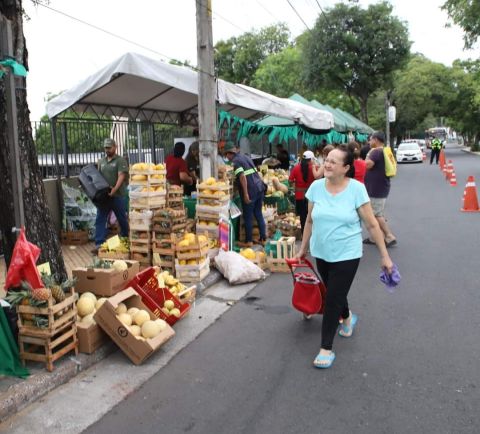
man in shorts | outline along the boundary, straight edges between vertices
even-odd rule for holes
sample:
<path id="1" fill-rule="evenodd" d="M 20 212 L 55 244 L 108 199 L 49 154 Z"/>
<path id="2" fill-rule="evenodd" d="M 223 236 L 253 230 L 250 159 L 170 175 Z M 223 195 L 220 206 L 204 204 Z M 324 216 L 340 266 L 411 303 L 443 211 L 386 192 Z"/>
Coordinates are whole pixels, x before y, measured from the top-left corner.
<path id="1" fill-rule="evenodd" d="M 385 175 L 385 163 L 383 151 L 385 140 L 385 134 L 379 130 L 371 135 L 370 140 L 370 146 L 371 148 L 366 157 L 366 165 L 367 171 L 365 177 L 365 186 L 371 201 L 372 209 L 377 220 L 384 235 L 385 242 L 387 247 L 391 247 L 397 243 L 396 237 L 391 231 L 386 221 L 384 212 L 386 200 L 390 190 L 390 178 Z M 367 237 L 363 242 L 365 244 L 376 244 Z"/>

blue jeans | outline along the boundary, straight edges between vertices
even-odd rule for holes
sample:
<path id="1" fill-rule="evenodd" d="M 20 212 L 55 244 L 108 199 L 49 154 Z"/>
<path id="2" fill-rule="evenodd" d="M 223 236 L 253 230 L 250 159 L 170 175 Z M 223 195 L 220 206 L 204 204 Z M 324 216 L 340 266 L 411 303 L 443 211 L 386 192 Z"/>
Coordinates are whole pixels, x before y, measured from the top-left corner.
<path id="1" fill-rule="evenodd" d="M 244 221 L 245 226 L 246 242 L 252 242 L 253 216 L 256 218 L 260 232 L 260 236 L 261 240 L 266 240 L 266 228 L 265 223 L 262 212 L 263 198 L 263 194 L 258 194 L 256 197 L 252 198 L 249 204 L 245 204 L 242 199 L 242 206 Z"/>
<path id="2" fill-rule="evenodd" d="M 127 217 L 127 197 L 115 197 L 114 195 L 106 206 L 97 207 L 97 213 L 95 225 L 95 243 L 97 248 L 106 240 L 107 234 L 107 220 L 110 211 L 113 211 L 120 226 L 120 235 L 123 237 L 129 237 L 129 227 Z"/>

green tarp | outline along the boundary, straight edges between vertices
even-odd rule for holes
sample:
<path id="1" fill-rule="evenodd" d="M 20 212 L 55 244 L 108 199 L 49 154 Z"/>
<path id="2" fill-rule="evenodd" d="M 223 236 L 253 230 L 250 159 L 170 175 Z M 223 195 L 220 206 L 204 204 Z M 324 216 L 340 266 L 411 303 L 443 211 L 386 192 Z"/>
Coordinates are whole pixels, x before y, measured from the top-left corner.
<path id="1" fill-rule="evenodd" d="M 9 326 L 6 316 L 2 307 L 0 305 L 0 375 L 16 376 L 17 377 L 25 378 L 29 376 L 29 371 L 21 365 L 18 348 Z"/>

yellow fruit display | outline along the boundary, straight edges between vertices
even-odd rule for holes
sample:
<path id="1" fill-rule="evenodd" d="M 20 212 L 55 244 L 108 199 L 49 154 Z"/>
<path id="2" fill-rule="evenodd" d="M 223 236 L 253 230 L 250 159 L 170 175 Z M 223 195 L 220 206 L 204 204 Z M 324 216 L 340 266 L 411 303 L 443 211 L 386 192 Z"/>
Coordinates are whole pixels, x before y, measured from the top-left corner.
<path id="1" fill-rule="evenodd" d="M 185 240 L 182 240 L 177 244 L 181 247 L 188 247 L 190 243 L 188 239 L 183 239 Z"/>
<path id="2" fill-rule="evenodd" d="M 187 265 L 187 264 L 186 260 L 179 260 L 179 265 L 183 265 L 181 266 Z"/>
<path id="3" fill-rule="evenodd" d="M 195 234 L 191 233 L 187 233 L 184 235 L 184 239 L 189 241 L 190 243 L 194 243 L 195 241 Z"/>
<path id="4" fill-rule="evenodd" d="M 148 312 L 144 310 L 139 310 L 134 316 L 133 320 L 136 325 L 141 326 L 142 326 L 144 322 L 150 320 L 150 316 Z"/>
<path id="5" fill-rule="evenodd" d="M 158 163 L 155 167 L 156 170 L 165 170 L 165 165 L 161 163 L 159 165 Z"/>
<path id="6" fill-rule="evenodd" d="M 212 191 L 208 189 L 204 189 L 203 191 L 202 189 L 202 194 L 205 195 L 212 195 L 213 193 Z"/>
<path id="7" fill-rule="evenodd" d="M 213 222 L 208 222 L 208 226 L 213 227 L 219 226 L 216 224 L 218 223 Z"/>
<path id="8" fill-rule="evenodd" d="M 216 179 L 214 177 L 210 177 L 205 180 L 205 184 L 210 185 L 212 186 L 216 184 Z"/>
<path id="9" fill-rule="evenodd" d="M 208 240 L 206 236 L 204 235 L 199 235 L 198 238 L 199 242 L 207 242 Z"/>
<path id="10" fill-rule="evenodd" d="M 254 252 L 253 249 L 249 248 L 248 248 L 241 250 L 240 254 L 247 259 L 252 260 L 256 258 L 255 250 Z"/>
<path id="11" fill-rule="evenodd" d="M 187 265 L 196 265 L 198 264 L 197 261 L 198 260 L 192 259 L 191 259 L 187 261 Z"/>
<path id="12" fill-rule="evenodd" d="M 115 310 L 116 310 L 117 315 L 119 315 L 127 312 L 127 308 L 125 304 L 123 303 L 119 303 L 116 308 Z"/>
<path id="13" fill-rule="evenodd" d="M 132 178 L 133 181 L 145 181 L 147 180 L 147 176 L 145 175 L 133 175 Z"/>
<path id="14" fill-rule="evenodd" d="M 135 163 L 137 164 L 133 164 L 131 167 L 132 170 L 146 170 L 146 166 L 145 163 Z"/>

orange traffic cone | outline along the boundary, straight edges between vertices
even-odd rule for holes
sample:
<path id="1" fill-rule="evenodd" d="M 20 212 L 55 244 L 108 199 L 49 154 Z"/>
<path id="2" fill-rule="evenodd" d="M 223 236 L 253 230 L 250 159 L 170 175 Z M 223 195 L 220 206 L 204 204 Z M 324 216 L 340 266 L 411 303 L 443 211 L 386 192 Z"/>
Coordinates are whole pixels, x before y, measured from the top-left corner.
<path id="1" fill-rule="evenodd" d="M 440 168 L 443 172 L 445 165 L 445 154 L 443 149 L 441 149 L 439 157 L 439 162 Z"/>
<path id="2" fill-rule="evenodd" d="M 464 192 L 463 203 L 463 207 L 460 211 L 467 212 L 480 212 L 478 201 L 476 189 L 475 181 L 473 176 L 468 176 L 467 183 Z"/>
<path id="3" fill-rule="evenodd" d="M 452 160 L 449 160 L 445 167 L 446 167 L 445 171 L 445 176 L 447 181 L 450 180 L 453 170 L 453 165 Z"/>
<path id="4" fill-rule="evenodd" d="M 457 186 L 456 175 L 452 164 L 452 170 L 450 180 L 450 185 L 453 186 Z"/>

